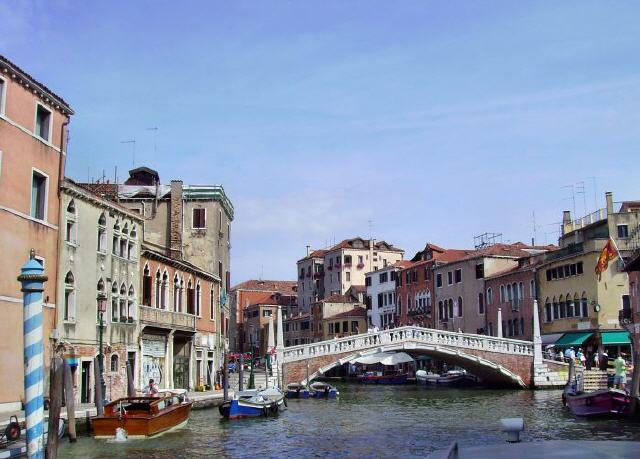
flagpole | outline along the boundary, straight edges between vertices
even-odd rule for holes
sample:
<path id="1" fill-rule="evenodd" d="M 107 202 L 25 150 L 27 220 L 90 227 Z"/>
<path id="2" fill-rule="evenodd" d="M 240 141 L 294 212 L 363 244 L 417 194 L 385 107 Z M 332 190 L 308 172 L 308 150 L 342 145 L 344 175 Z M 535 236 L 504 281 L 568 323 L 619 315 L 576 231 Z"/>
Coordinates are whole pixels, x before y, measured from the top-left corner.
<path id="1" fill-rule="evenodd" d="M 614 248 L 615 248 L 619 258 L 624 264 L 624 260 L 614 239 L 610 235 L 609 239 L 612 241 Z"/>

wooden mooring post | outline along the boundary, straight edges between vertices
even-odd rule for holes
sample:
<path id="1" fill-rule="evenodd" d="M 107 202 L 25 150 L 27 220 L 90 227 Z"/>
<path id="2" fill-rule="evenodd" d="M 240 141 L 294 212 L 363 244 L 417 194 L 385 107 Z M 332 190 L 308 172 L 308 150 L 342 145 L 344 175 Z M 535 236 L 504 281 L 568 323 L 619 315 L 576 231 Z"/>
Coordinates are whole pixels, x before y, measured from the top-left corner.
<path id="1" fill-rule="evenodd" d="M 46 449 L 46 457 L 49 459 L 57 459 L 58 436 L 60 420 L 60 414 L 62 402 L 63 382 L 63 360 L 59 357 L 54 357 L 51 362 L 50 375 L 50 395 L 47 444 Z"/>
<path id="2" fill-rule="evenodd" d="M 75 397 L 72 378 L 71 369 L 70 365 L 66 362 L 64 362 L 64 386 L 65 400 L 67 412 L 68 429 L 69 441 L 73 443 L 77 440 L 75 416 Z"/>
<path id="3" fill-rule="evenodd" d="M 103 408 L 104 400 L 104 396 L 102 392 L 101 378 L 100 367 L 100 362 L 98 357 L 96 356 L 93 362 L 94 366 L 95 396 L 95 402 L 97 415 L 99 416 L 103 415 L 104 411 L 104 406 Z"/>

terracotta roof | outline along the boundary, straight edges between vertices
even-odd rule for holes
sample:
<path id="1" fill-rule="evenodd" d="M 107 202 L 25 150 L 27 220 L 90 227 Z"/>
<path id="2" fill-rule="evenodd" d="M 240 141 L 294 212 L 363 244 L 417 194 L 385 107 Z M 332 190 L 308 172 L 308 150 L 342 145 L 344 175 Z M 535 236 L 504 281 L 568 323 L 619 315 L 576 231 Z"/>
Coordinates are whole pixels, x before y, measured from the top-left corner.
<path id="1" fill-rule="evenodd" d="M 364 285 L 352 285 L 349 290 L 358 293 L 366 293 L 366 286 Z"/>
<path id="2" fill-rule="evenodd" d="M 257 298 L 254 297 L 249 305 L 244 306 L 245 309 L 253 306 L 262 305 L 272 305 L 291 306 L 297 304 L 297 294 L 281 295 L 283 294 L 278 295 L 277 296 L 278 292 L 264 292 Z"/>
<path id="3" fill-rule="evenodd" d="M 353 243 L 356 241 L 361 241 L 363 245 L 363 249 L 369 249 L 370 241 L 359 237 L 355 237 L 357 238 L 346 239 L 326 250 L 326 252 L 331 252 L 340 249 L 353 249 Z M 404 253 L 404 250 L 397 248 L 390 244 L 384 241 L 375 241 L 375 248 L 378 250 L 384 250 Z"/>
<path id="4" fill-rule="evenodd" d="M 310 316 L 312 315 L 308 312 L 307 312 L 297 315 L 291 316 L 284 319 L 285 323 L 287 321 L 299 320 L 312 317 Z"/>
<path id="5" fill-rule="evenodd" d="M 468 255 L 453 261 L 467 260 L 482 257 L 499 256 L 518 258 L 528 257 L 532 254 L 523 250 L 523 246 L 515 246 L 508 244 L 495 244 L 488 247 L 476 250 L 466 251 Z"/>
<path id="6" fill-rule="evenodd" d="M 520 266 L 510 267 L 495 273 L 490 276 L 485 277 L 485 280 L 488 280 L 522 272 L 524 272 L 532 270 L 543 263 L 544 259 L 540 256 L 529 256 L 529 264 Z"/>
<path id="7" fill-rule="evenodd" d="M 94 194 L 103 198 L 111 200 L 115 200 L 117 196 L 118 189 L 117 184 L 111 183 L 76 183 L 76 185 Z"/>
<path id="8" fill-rule="evenodd" d="M 323 318 L 326 319 L 333 319 L 347 317 L 366 317 L 367 313 L 366 308 L 361 307 L 357 307 L 350 310 L 346 311 L 330 316 Z"/>
<path id="9" fill-rule="evenodd" d="M 415 264 L 408 260 L 400 260 L 390 265 L 390 267 L 397 267 L 403 269 L 411 266 Z"/>
<path id="10" fill-rule="evenodd" d="M 620 212 L 636 211 L 640 210 L 640 201 L 625 201 L 621 203 Z"/>
<path id="11" fill-rule="evenodd" d="M 61 97 L 48 88 L 19 67 L 4 56 L 0 54 L 0 67 L 5 67 L 11 70 L 23 79 L 29 80 L 32 85 L 38 88 L 31 88 L 35 90 L 37 89 L 44 93 L 65 109 L 72 116 L 74 112 L 66 101 Z"/>
<path id="12" fill-rule="evenodd" d="M 232 291 L 241 290 L 248 290 L 270 292 L 277 292 L 283 294 L 293 294 L 297 295 L 297 281 L 263 280 L 249 280 L 232 287 Z"/>
<path id="13" fill-rule="evenodd" d="M 327 252 L 328 251 L 324 249 L 320 249 L 318 250 L 314 250 L 307 256 L 297 261 L 300 262 L 308 259 L 317 258 L 323 258 L 324 256 Z"/>
<path id="14" fill-rule="evenodd" d="M 332 295 L 320 301 L 323 303 L 358 303 L 358 300 L 349 295 L 342 295 L 336 294 L 338 295 Z"/>

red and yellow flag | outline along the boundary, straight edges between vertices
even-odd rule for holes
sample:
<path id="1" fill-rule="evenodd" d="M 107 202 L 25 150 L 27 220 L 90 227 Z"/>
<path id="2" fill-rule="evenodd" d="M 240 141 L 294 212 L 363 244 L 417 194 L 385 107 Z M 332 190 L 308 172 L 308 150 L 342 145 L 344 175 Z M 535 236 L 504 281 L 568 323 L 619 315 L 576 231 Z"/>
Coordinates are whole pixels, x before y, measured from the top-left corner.
<path id="1" fill-rule="evenodd" d="M 605 245 L 598 259 L 595 271 L 598 276 L 598 279 L 600 282 L 602 273 L 607 270 L 610 261 L 611 261 L 618 257 L 617 251 L 614 247 L 613 243 L 610 238 Z"/>

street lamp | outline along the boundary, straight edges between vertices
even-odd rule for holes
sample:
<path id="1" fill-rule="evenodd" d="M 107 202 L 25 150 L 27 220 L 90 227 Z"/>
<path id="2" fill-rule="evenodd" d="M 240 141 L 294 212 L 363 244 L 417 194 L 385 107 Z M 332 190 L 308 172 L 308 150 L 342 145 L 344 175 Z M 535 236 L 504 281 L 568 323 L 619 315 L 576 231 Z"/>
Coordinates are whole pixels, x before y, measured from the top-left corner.
<path id="1" fill-rule="evenodd" d="M 103 398 L 105 393 L 104 369 L 104 365 L 103 361 L 104 359 L 103 350 L 103 335 L 104 325 L 103 316 L 106 311 L 107 307 L 107 296 L 103 293 L 99 293 L 97 297 L 97 306 L 99 314 L 99 350 L 98 359 L 99 365 L 100 383 L 102 390 Z"/>

